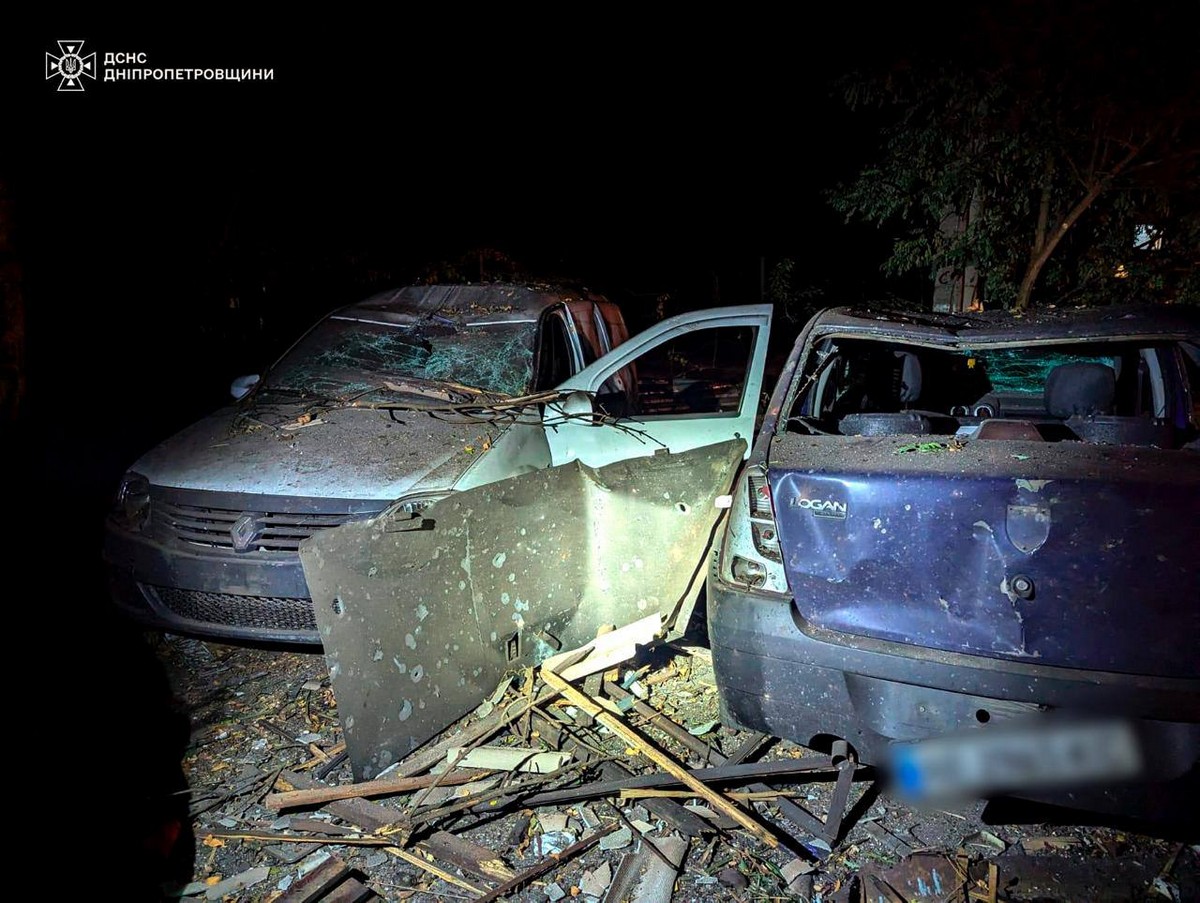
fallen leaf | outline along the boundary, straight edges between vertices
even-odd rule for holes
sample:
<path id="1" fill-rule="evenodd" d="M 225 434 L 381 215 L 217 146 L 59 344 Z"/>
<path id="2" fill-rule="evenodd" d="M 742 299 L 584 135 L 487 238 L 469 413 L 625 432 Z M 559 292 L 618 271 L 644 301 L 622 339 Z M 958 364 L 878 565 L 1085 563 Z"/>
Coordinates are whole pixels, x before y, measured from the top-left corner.
<path id="1" fill-rule="evenodd" d="M 214 837 L 210 834 L 205 837 L 203 841 L 203 845 L 213 848 L 219 848 L 225 846 L 225 841 L 222 839 Z"/>
<path id="2" fill-rule="evenodd" d="M 215 874 L 204 879 L 204 883 L 209 886 L 217 884 L 221 879 L 221 875 Z"/>

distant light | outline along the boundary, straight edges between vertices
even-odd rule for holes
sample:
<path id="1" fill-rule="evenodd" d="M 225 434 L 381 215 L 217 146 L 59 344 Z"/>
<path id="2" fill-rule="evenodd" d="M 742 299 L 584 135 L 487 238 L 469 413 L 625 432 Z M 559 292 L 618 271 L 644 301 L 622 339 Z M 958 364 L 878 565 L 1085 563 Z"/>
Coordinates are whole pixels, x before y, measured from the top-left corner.
<path id="1" fill-rule="evenodd" d="M 1159 250 L 1162 246 L 1162 241 L 1161 230 L 1155 226 L 1147 224 L 1140 224 L 1135 227 L 1135 235 L 1133 245 L 1136 249 L 1147 250 Z"/>

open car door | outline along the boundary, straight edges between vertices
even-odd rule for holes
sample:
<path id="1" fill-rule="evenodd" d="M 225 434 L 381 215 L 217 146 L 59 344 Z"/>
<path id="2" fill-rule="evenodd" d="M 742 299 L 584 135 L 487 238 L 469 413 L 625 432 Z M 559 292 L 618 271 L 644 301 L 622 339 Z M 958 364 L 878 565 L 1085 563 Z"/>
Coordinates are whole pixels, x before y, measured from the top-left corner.
<path id="1" fill-rule="evenodd" d="M 546 424 L 557 465 L 453 494 L 411 519 L 376 518 L 321 532 L 301 544 L 300 554 L 325 649 L 355 777 L 371 778 L 481 703 L 507 671 L 538 663 L 561 650 L 585 645 L 603 628 L 657 616 L 665 627 L 687 616 L 720 515 L 715 499 L 728 492 L 749 445 L 765 361 L 769 307 L 708 310 L 667 320 L 595 362 L 570 381 L 571 387 L 594 386 L 596 418 L 547 412 Z M 635 391 L 604 391 L 607 378 L 636 369 Z M 731 350 L 743 359 L 741 375 L 720 360 Z M 581 449 L 577 458 L 558 464 L 571 447 Z M 618 405 L 636 405 L 631 414 L 615 415 Z"/>
<path id="2" fill-rule="evenodd" d="M 750 439 L 756 426 L 772 311 L 771 305 L 749 305 L 697 311 L 669 318 L 636 335 L 557 387 L 569 395 L 561 402 L 547 405 L 544 418 L 553 465 L 577 459 L 593 467 L 666 450 L 675 453 L 733 438 Z"/>

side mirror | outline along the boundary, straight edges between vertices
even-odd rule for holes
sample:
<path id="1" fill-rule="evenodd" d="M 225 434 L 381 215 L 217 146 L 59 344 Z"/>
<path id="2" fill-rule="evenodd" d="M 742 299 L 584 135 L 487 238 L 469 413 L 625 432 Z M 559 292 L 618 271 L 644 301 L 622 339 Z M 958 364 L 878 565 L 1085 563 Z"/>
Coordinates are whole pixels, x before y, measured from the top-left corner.
<path id="1" fill-rule="evenodd" d="M 581 391 L 575 391 L 568 394 L 559 404 L 564 414 L 573 417 L 584 417 L 591 418 L 594 414 L 593 398 L 588 393 Z"/>
<path id="2" fill-rule="evenodd" d="M 252 388 L 260 382 L 260 376 L 256 374 L 250 375 L 239 376 L 232 381 L 230 388 L 230 393 L 235 400 L 239 400 L 249 393 Z"/>

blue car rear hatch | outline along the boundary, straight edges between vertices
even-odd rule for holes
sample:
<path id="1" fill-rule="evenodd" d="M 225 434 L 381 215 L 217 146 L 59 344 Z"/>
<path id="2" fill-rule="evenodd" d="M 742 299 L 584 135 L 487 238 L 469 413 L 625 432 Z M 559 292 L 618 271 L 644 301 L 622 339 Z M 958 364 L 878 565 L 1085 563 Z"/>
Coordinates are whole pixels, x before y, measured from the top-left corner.
<path id="1" fill-rule="evenodd" d="M 1194 453 L 1155 449 L 1038 442 L 917 442 L 913 436 L 844 437 L 786 434 L 773 442 L 769 476 L 787 575 L 799 614 L 815 625 L 855 635 L 897 641 L 934 649 L 1086 669 L 1189 678 L 1200 676 L 1200 658 L 1181 639 L 1200 631 L 1200 527 L 1179 512 L 1200 511 L 1200 467 Z"/>

